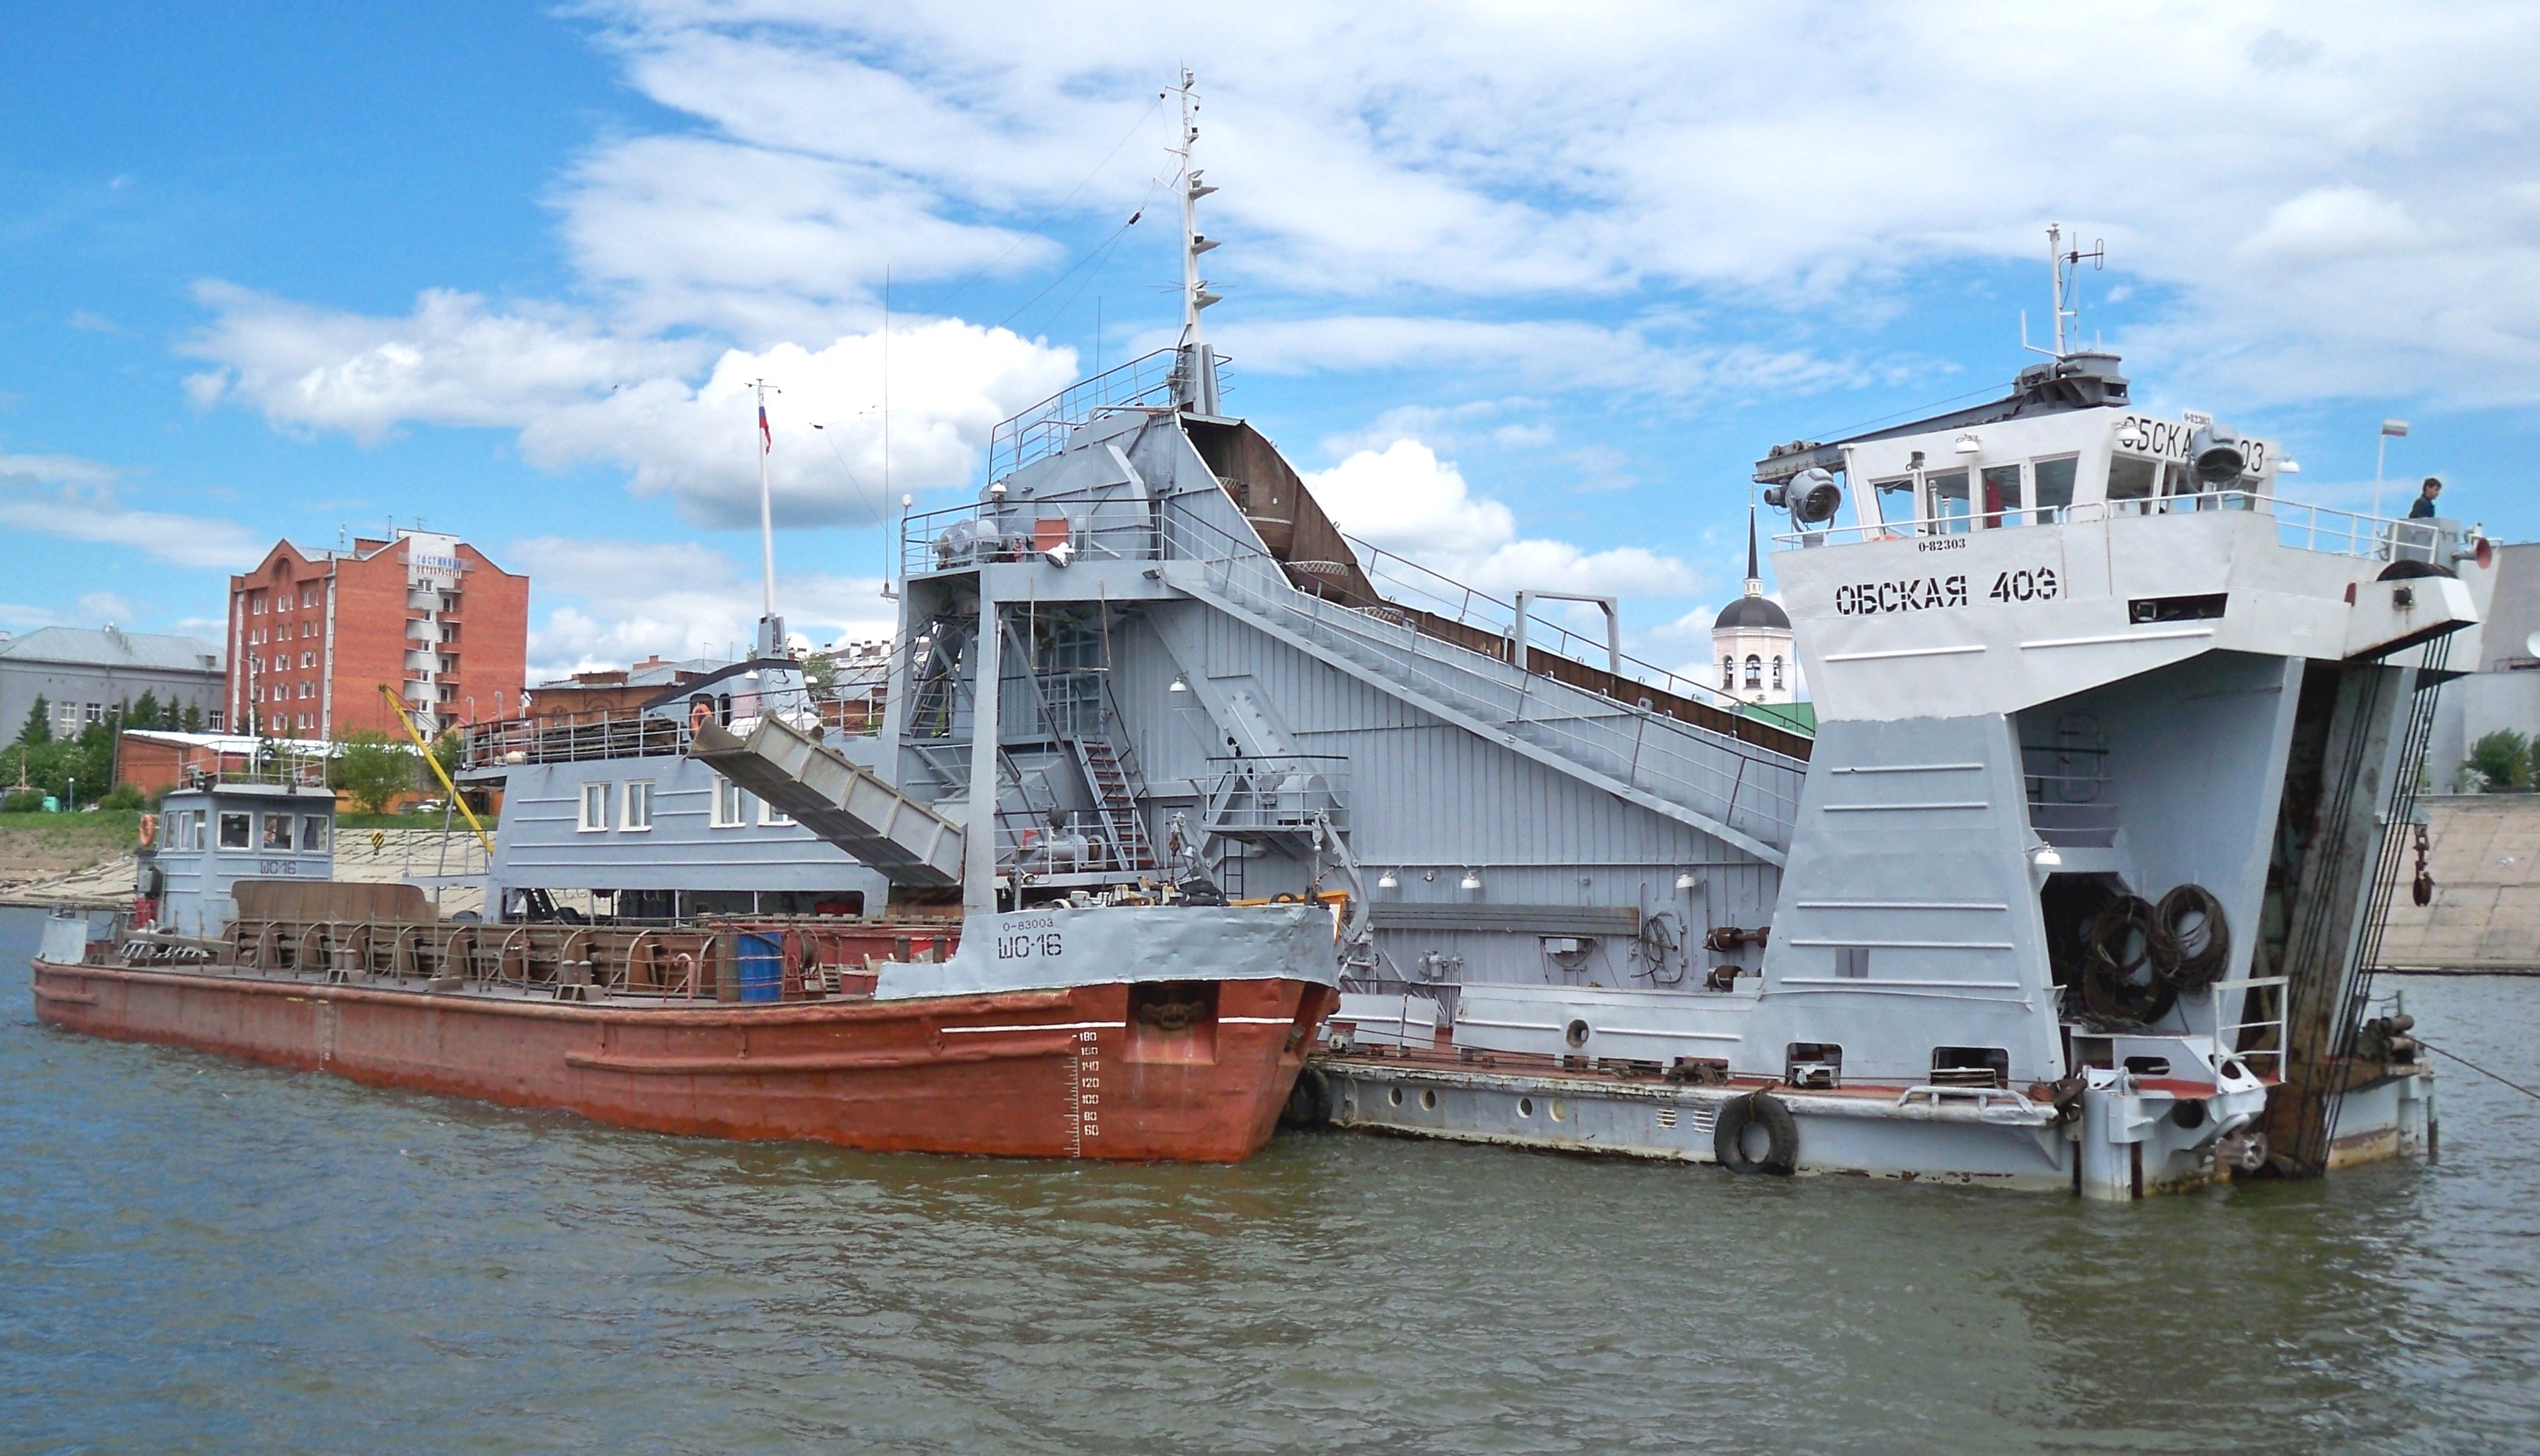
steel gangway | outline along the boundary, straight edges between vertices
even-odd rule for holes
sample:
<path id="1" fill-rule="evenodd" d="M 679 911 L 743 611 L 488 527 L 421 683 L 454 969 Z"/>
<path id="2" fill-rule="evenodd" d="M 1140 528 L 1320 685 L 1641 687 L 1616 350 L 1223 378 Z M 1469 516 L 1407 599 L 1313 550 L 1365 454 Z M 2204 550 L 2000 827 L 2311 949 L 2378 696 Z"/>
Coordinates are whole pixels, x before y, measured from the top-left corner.
<path id="1" fill-rule="evenodd" d="M 1155 869 L 1158 864 L 1133 787 L 1110 739 L 1087 736 L 1073 739 L 1077 757 L 1094 796 L 1119 867 L 1132 870 Z"/>

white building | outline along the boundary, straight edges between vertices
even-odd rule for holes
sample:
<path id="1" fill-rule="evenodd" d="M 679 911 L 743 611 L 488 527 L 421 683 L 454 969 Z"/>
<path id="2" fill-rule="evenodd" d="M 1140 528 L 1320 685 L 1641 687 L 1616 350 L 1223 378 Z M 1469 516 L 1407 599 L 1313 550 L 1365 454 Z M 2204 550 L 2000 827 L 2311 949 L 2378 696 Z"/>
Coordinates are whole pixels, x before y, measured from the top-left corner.
<path id="1" fill-rule="evenodd" d="M 1759 704 L 1789 704 L 1796 699 L 1797 663 L 1790 618 L 1782 606 L 1765 596 L 1759 569 L 1755 521 L 1750 508 L 1748 568 L 1742 596 L 1729 602 L 1718 615 L 1713 631 L 1713 653 L 1720 664 L 1720 687 L 1744 702 Z"/>

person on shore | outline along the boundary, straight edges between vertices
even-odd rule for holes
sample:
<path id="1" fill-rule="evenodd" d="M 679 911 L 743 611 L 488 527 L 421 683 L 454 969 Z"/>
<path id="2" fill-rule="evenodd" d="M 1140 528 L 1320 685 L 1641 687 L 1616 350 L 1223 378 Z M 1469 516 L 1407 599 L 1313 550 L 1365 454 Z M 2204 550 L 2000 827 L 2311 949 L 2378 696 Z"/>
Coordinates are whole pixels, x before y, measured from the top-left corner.
<path id="1" fill-rule="evenodd" d="M 2420 495 L 2413 503 L 2408 514 L 2409 520 L 2434 519 L 2437 517 L 2437 498 L 2442 489 L 2442 484 L 2438 477 L 2430 476 L 2425 478 Z"/>

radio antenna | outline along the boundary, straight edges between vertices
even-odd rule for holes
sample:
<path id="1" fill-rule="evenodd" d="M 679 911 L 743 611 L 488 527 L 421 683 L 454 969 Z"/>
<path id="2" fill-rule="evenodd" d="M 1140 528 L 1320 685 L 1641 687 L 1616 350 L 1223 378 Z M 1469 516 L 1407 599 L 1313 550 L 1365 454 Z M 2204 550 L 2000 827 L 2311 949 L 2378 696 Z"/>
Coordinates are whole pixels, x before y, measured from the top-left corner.
<path id="1" fill-rule="evenodd" d="M 2049 244 L 2052 332 L 2052 349 L 2040 349 L 2026 342 L 2025 317 L 2022 313 L 2022 346 L 2029 351 L 2048 354 L 2059 360 L 2068 356 L 2068 323 L 2074 324 L 2069 336 L 2076 351 L 2081 337 L 2078 328 L 2078 273 L 2080 263 L 2089 261 L 2094 271 L 2104 269 L 2104 239 L 2093 240 L 2093 248 L 2086 253 L 2079 249 L 2077 232 L 2072 249 L 2065 248 L 2061 224 L 2051 221 L 2046 231 Z"/>

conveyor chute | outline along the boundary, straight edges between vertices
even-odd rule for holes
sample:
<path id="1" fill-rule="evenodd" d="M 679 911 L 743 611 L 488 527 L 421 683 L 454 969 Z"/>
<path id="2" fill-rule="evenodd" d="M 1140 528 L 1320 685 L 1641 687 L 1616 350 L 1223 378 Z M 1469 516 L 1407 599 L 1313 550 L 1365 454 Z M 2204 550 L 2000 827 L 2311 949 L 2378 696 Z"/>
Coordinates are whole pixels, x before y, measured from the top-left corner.
<path id="1" fill-rule="evenodd" d="M 791 725 L 768 716 L 744 739 L 709 721 L 695 727 L 688 753 L 898 885 L 942 888 L 961 883 L 964 829 Z"/>

